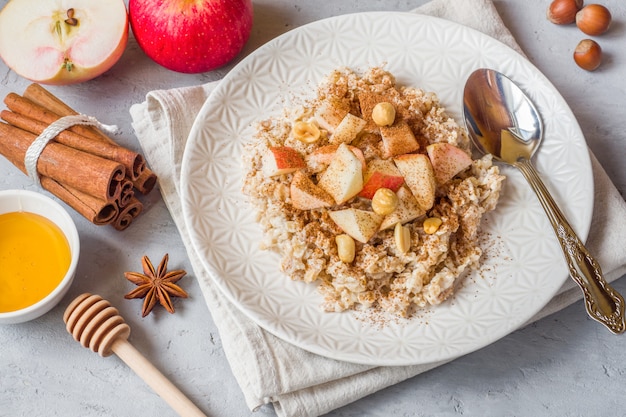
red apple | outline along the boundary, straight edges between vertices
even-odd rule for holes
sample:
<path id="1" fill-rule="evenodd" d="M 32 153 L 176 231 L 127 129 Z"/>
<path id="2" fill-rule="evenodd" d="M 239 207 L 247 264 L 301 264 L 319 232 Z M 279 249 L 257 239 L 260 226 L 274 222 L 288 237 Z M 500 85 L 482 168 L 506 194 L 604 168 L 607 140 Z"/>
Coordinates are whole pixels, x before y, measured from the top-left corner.
<path id="1" fill-rule="evenodd" d="M 112 67 L 123 54 L 128 41 L 128 14 L 123 0 L 102 1 L 82 0 L 61 1 L 45 0 L 10 0 L 0 12 L 0 56 L 8 67 L 24 78 L 43 84 L 63 85 L 86 81 L 100 75 Z"/>
<path id="2" fill-rule="evenodd" d="M 243 48 L 249 37 L 253 21 L 252 0 L 129 0 L 130 23 L 134 35 L 141 49 L 153 60 L 164 67 L 174 71 L 185 73 L 197 73 L 209 71 L 229 63 Z"/>

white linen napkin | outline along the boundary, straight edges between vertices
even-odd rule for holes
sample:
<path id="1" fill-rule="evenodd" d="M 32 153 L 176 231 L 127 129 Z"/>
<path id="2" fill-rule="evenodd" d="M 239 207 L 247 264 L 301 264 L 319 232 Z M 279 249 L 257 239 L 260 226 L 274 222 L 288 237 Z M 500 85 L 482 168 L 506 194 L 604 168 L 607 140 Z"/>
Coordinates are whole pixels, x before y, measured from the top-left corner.
<path id="1" fill-rule="evenodd" d="M 195 274 L 220 335 L 226 356 L 245 397 L 247 405 L 253 410 L 264 404 L 272 403 L 279 416 L 315 417 L 328 412 L 377 391 L 440 365 L 441 363 L 402 367 L 373 367 L 342 362 L 315 355 L 294 346 L 261 329 L 221 296 L 194 250 L 182 214 L 180 195 L 180 166 L 188 134 L 198 111 L 218 82 L 214 82 L 199 86 L 153 91 L 147 94 L 146 101 L 132 106 L 130 110 L 136 134 L 149 164 L 158 176 L 161 193 L 180 232 Z M 595 158 L 591 155 L 595 185 L 595 209 L 587 246 L 597 257 L 608 281 L 621 277 L 626 271 L 626 203 Z M 472 27 L 500 40 L 516 50 L 522 52 L 509 31 L 504 25 L 491 0 L 434 0 L 413 11 L 448 19 Z M 569 279 L 557 296 L 531 321 L 537 320 L 559 310 L 582 297 L 580 291 Z"/>

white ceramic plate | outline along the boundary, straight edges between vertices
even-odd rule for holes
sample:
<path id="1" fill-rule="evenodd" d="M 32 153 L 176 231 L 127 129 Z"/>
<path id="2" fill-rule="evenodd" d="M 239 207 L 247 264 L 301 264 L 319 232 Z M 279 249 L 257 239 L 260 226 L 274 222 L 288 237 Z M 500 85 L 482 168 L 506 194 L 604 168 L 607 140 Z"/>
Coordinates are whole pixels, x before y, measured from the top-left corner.
<path id="1" fill-rule="evenodd" d="M 341 360 L 374 365 L 402 365 L 428 363 L 458 357 L 495 341 L 523 325 L 550 300 L 569 276 L 560 249 L 542 209 L 523 177 L 516 170 L 502 167 L 508 177 L 499 207 L 487 217 L 482 227 L 487 234 L 486 255 L 481 270 L 467 278 L 462 289 L 451 300 L 408 321 L 398 320 L 379 327 L 370 317 L 352 312 L 326 314 L 320 310 L 321 298 L 313 284 L 294 282 L 279 272 L 279 256 L 257 249 L 262 233 L 242 192 L 242 144 L 252 138 L 255 122 L 279 113 L 294 100 L 313 97 L 320 78 L 341 65 L 360 70 L 386 63 L 386 68 L 396 75 L 399 83 L 436 92 L 453 117 L 461 123 L 462 90 L 467 76 L 476 68 L 489 67 L 499 70 L 521 85 L 538 106 L 545 124 L 545 137 L 535 163 L 575 230 L 585 240 L 591 222 L 593 186 L 591 167 L 585 140 L 570 109 L 549 81 L 530 63 L 508 47 L 483 34 L 444 20 L 408 13 L 373 13 L 340 16 L 306 25 L 285 34 L 264 45 L 231 70 L 203 106 L 192 129 L 182 165 L 182 187 L 184 214 L 195 247 L 222 293 L 256 323 L 277 336 L 314 353 Z"/>

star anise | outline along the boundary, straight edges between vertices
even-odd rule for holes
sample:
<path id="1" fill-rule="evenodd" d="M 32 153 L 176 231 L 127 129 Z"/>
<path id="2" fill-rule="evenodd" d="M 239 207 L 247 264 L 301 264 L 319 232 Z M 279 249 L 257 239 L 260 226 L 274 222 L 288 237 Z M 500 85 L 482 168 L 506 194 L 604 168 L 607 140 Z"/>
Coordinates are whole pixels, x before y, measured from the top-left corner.
<path id="1" fill-rule="evenodd" d="M 147 316 L 152 310 L 158 301 L 169 313 L 174 313 L 174 308 L 172 303 L 171 296 L 176 297 L 187 298 L 188 294 L 175 283 L 187 274 L 185 270 L 177 270 L 166 273 L 168 258 L 168 254 L 166 254 L 158 266 L 156 271 L 149 259 L 146 255 L 142 259 L 143 274 L 135 272 L 125 272 L 125 278 L 139 287 L 125 295 L 126 299 L 144 298 L 142 310 L 142 317 Z"/>

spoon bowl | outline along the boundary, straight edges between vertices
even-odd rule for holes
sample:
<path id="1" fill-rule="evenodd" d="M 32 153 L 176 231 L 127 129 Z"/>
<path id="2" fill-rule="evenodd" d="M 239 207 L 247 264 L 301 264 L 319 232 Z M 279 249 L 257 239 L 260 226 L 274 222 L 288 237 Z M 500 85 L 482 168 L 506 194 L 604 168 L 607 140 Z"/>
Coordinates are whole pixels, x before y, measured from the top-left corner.
<path id="1" fill-rule="evenodd" d="M 468 79 L 464 92 L 464 115 L 467 127 L 474 145 L 483 153 L 490 153 L 498 160 L 514 165 L 519 159 L 530 159 L 538 148 L 543 137 L 543 123 L 534 104 L 515 83 L 501 73 L 486 69 L 481 69 L 472 73 Z"/>
<path id="2" fill-rule="evenodd" d="M 543 137 L 543 124 L 538 111 L 534 104 L 517 84 L 503 74 L 490 69 L 478 69 L 471 74 L 466 83 L 463 96 L 463 110 L 465 122 L 470 138 L 478 151 L 484 154 L 491 154 L 496 160 L 513 166 L 519 169 L 534 191 L 546 213 L 562 249 L 571 276 L 583 292 L 586 309 L 590 317 L 603 324 L 614 333 L 623 333 L 626 329 L 624 298 L 605 281 L 599 264 L 584 246 L 555 202 L 531 162 L 531 158 L 538 149 Z"/>

